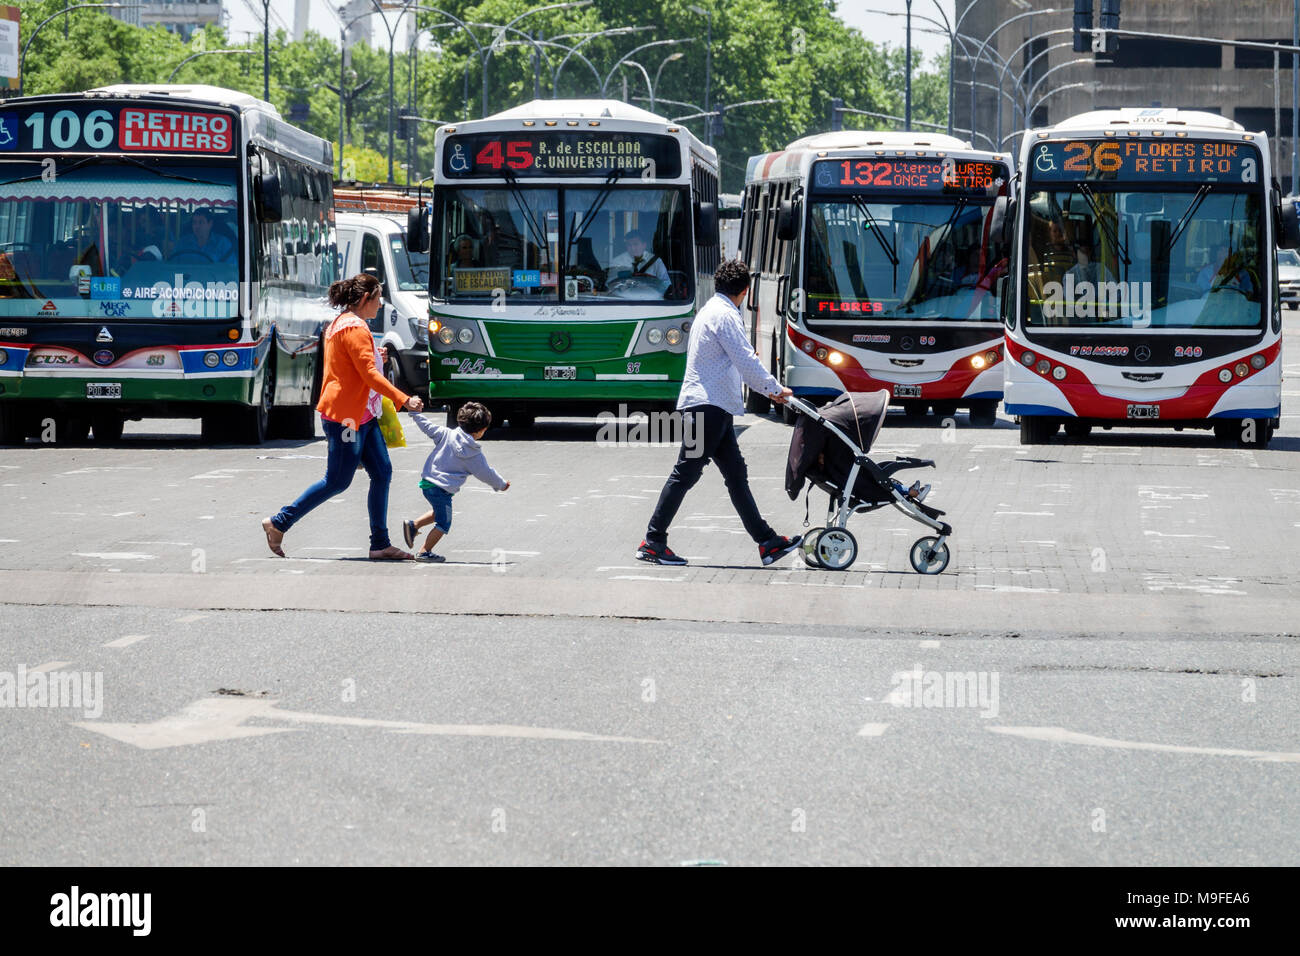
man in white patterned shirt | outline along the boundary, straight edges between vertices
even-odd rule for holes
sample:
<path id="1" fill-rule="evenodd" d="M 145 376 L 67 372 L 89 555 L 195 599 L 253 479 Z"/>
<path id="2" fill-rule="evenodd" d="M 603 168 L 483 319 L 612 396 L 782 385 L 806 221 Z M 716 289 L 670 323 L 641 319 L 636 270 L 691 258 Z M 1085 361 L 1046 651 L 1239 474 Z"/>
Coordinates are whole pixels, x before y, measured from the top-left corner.
<path id="1" fill-rule="evenodd" d="M 751 538 L 758 544 L 762 564 L 767 566 L 798 548 L 801 538 L 779 536 L 760 514 L 748 484 L 747 468 L 734 431 L 734 415 L 744 415 L 742 382 L 781 405 L 791 393 L 762 366 L 746 334 L 740 311 L 747 297 L 750 281 L 749 269 L 741 259 L 723 261 L 714 274 L 715 296 L 698 312 L 690 332 L 686 370 L 676 409 L 683 415 L 683 443 L 674 468 L 663 489 L 636 558 L 651 563 L 682 566 L 688 562 L 667 547 L 667 531 L 687 492 L 697 483 L 706 464 L 713 459 L 722 474 L 732 502 Z"/>

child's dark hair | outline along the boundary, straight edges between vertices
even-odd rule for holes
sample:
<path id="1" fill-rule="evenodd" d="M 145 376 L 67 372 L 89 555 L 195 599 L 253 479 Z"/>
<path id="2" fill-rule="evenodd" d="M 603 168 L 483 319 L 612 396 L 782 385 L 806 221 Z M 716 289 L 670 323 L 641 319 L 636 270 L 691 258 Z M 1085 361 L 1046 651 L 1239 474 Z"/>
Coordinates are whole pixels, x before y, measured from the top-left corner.
<path id="1" fill-rule="evenodd" d="M 329 288 L 328 295 L 330 304 L 335 307 L 349 309 L 353 308 L 371 294 L 379 292 L 381 287 L 378 279 L 370 274 L 363 273 L 352 277 L 334 282 Z"/>
<path id="2" fill-rule="evenodd" d="M 744 261 L 738 258 L 723 261 L 717 268 L 714 274 L 714 280 L 715 290 L 731 297 L 737 296 L 748 288 L 750 283 L 750 273 Z"/>
<path id="3" fill-rule="evenodd" d="M 476 433 L 491 426 L 492 416 L 489 410 L 479 402 L 467 402 L 457 410 L 457 422 L 463 432 Z"/>

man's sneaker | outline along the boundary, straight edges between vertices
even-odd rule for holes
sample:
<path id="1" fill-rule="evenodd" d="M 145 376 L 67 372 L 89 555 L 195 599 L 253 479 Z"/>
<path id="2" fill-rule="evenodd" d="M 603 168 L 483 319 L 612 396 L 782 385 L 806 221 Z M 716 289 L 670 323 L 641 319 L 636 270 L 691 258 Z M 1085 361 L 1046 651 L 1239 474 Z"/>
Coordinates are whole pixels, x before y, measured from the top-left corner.
<path id="1" fill-rule="evenodd" d="M 759 550 L 762 563 L 765 566 L 769 565 L 798 549 L 802 541 L 802 534 L 792 538 L 780 536 L 767 543 L 759 546 Z"/>
<path id="2" fill-rule="evenodd" d="M 415 559 L 417 562 L 426 563 L 443 563 L 446 559 L 444 555 L 430 551 L 425 551 L 418 554 Z"/>
<path id="3" fill-rule="evenodd" d="M 404 520 L 402 524 L 403 526 L 403 534 L 405 543 L 408 548 L 413 548 L 416 534 L 416 530 L 414 522 L 410 520 Z"/>
<path id="4" fill-rule="evenodd" d="M 665 545 L 661 547 L 654 546 L 643 540 L 635 555 L 637 559 L 650 563 L 664 565 L 681 566 L 687 564 L 687 560 L 677 555 Z"/>

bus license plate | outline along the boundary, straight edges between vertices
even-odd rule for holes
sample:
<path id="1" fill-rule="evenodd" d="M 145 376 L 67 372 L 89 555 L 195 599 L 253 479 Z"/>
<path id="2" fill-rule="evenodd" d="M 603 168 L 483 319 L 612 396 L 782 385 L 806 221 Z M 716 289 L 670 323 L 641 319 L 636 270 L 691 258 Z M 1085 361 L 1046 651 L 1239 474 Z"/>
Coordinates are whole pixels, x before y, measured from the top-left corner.
<path id="1" fill-rule="evenodd" d="M 122 387 L 121 383 L 86 383 L 86 398 L 91 399 L 122 399 Z"/>
<path id="2" fill-rule="evenodd" d="M 544 380 L 577 380 L 576 367 L 572 366 L 546 366 L 544 369 Z"/>
<path id="3" fill-rule="evenodd" d="M 1160 406 L 1152 404 L 1129 404 L 1127 407 L 1127 417 L 1130 419 L 1158 419 L 1160 416 Z"/>
<path id="4" fill-rule="evenodd" d="M 921 385 L 896 385 L 893 386 L 894 396 L 898 398 L 919 398 L 921 395 Z"/>

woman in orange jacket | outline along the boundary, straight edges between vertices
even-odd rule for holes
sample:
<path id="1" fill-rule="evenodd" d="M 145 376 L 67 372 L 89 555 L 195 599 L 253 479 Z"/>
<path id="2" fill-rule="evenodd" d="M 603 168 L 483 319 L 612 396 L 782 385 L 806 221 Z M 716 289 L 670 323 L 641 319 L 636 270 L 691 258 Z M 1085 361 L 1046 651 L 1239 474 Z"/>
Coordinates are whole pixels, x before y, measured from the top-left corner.
<path id="1" fill-rule="evenodd" d="M 326 330 L 322 392 L 317 406 L 328 442 L 326 476 L 308 488 L 292 503 L 262 522 L 268 546 L 274 554 L 285 557 L 281 544 L 285 533 L 307 513 L 349 487 L 360 463 L 370 478 L 368 505 L 371 530 L 369 557 L 373 560 L 409 560 L 414 556 L 391 545 L 386 519 L 392 467 L 379 424 L 382 395 L 391 398 L 396 407 L 418 412 L 424 408 L 420 398 L 402 393 L 377 370 L 377 350 L 368 324 L 380 307 L 382 290 L 379 281 L 371 275 L 361 274 L 332 284 L 329 290 L 330 304 L 343 309 Z"/>

